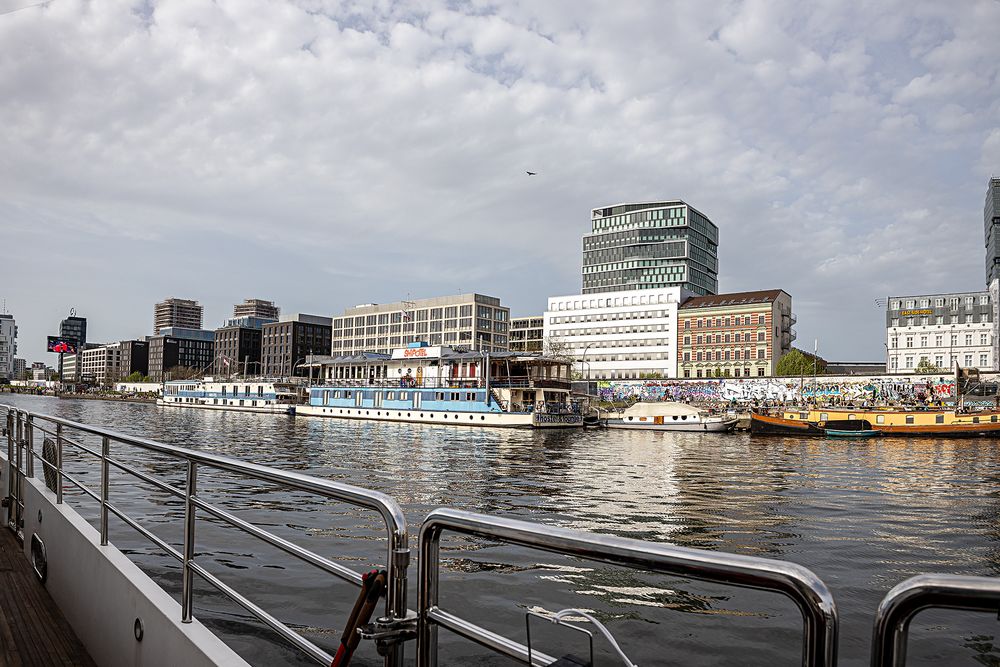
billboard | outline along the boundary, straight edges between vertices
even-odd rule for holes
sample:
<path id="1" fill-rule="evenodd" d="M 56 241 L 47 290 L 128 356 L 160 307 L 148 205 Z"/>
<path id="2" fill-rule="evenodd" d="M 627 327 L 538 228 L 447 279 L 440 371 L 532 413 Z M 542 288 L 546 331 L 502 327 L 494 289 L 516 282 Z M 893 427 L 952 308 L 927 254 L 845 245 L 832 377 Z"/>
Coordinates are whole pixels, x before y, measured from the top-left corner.
<path id="1" fill-rule="evenodd" d="M 77 343 L 76 339 L 53 336 L 48 336 L 47 350 L 50 352 L 71 354 L 75 354 L 77 351 Z"/>

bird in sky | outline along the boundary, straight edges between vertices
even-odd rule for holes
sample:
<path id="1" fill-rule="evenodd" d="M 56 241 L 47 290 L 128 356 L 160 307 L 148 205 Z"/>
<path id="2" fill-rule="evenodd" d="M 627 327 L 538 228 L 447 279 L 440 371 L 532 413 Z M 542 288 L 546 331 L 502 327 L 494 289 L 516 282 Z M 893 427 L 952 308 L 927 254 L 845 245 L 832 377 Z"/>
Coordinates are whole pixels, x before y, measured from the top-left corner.
<path id="1" fill-rule="evenodd" d="M 527 171 L 526 170 L 526 174 L 529 176 L 532 176 L 537 175 L 537 172 Z"/>

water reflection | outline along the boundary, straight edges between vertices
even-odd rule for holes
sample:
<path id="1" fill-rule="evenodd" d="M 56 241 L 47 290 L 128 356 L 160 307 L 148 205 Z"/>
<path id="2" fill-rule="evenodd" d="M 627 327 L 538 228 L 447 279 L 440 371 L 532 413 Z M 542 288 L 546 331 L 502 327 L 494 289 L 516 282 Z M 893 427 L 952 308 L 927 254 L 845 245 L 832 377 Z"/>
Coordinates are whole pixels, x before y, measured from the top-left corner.
<path id="1" fill-rule="evenodd" d="M 3 396 L 25 407 L 178 445 L 202 449 L 384 491 L 400 502 L 414 531 L 429 510 L 443 505 L 683 546 L 786 559 L 813 569 L 832 589 L 841 612 L 841 664 L 866 662 L 873 611 L 886 590 L 903 579 L 922 572 L 1000 575 L 1000 455 L 995 441 L 885 439 L 860 441 L 606 431 L 545 432 L 331 420 L 159 408 L 143 405 Z M 714 664 L 721 662 L 798 662 L 799 612 L 774 596 L 631 571 L 453 536 L 444 542 L 443 588 L 471 617 L 523 640 L 524 611 L 584 607 L 611 621 L 613 630 L 639 665 L 663 664 L 661 645 L 669 645 L 671 662 Z M 208 568 L 229 582 L 247 586 L 251 598 L 323 641 L 335 642 L 339 624 L 353 602 L 353 589 L 336 585 L 317 587 L 318 574 L 240 534 L 205 520 L 199 523 L 199 545 Z M 381 522 L 377 515 L 226 474 L 206 473 L 201 482 L 210 501 L 330 557 L 367 567 L 382 561 Z M 942 615 L 932 624 L 914 621 L 911 665 L 958 658 L 992 665 L 999 659 L 991 619 Z M 198 590 L 197 611 L 255 664 L 296 662 L 297 656 L 203 585 Z M 129 487 L 116 475 L 111 494 L 175 547 L 179 547 L 181 504 L 154 489 Z M 119 524 L 112 538 L 173 594 L 180 588 L 175 562 Z M 142 470 L 181 487 L 184 473 L 162 457 L 147 454 L 134 461 Z M 484 653 L 462 641 L 442 637 L 442 648 L 453 661 L 478 662 Z M 99 474 L 88 454 L 68 456 L 88 484 L 98 484 Z M 73 502 L 91 520 L 97 511 L 76 493 Z M 377 656 L 368 652 L 357 664 L 377 664 Z"/>

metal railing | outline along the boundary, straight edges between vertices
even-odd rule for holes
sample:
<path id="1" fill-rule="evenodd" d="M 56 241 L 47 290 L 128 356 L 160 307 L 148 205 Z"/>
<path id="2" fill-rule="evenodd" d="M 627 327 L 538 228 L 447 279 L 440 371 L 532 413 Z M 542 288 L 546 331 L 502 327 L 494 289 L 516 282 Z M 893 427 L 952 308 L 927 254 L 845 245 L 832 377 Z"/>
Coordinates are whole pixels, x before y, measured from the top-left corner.
<path id="1" fill-rule="evenodd" d="M 871 655 L 871 667 L 902 667 L 906 662 L 906 650 L 910 623 L 914 616 L 921 611 L 933 608 L 989 612 L 995 614 L 1000 610 L 1000 579 L 983 577 L 950 575 L 919 575 L 902 582 L 889 591 L 880 603 L 875 615 Z"/>
<path id="2" fill-rule="evenodd" d="M 100 544 L 108 545 L 108 517 L 113 514 L 182 564 L 181 621 L 190 622 L 193 617 L 193 577 L 195 573 L 319 664 L 331 665 L 333 656 L 283 623 L 197 563 L 194 556 L 197 510 L 253 536 L 333 576 L 360 587 L 362 575 L 238 517 L 198 496 L 198 471 L 203 468 L 233 473 L 293 490 L 301 491 L 378 512 L 385 522 L 387 538 L 386 570 L 388 575 L 385 610 L 387 623 L 406 618 L 407 573 L 410 555 L 405 517 L 396 502 L 385 494 L 294 472 L 279 470 L 218 455 L 169 445 L 67 420 L 0 405 L 0 410 L 7 410 L 8 452 L 11 471 L 8 493 L 14 504 L 11 515 L 16 525 L 24 508 L 20 485 L 22 477 L 34 477 L 34 439 L 36 430 L 54 438 L 55 462 L 39 457 L 42 466 L 54 472 L 56 479 L 56 503 L 62 503 L 64 480 L 100 504 Z M 184 501 L 184 533 L 182 550 L 178 550 L 140 524 L 109 498 L 109 475 L 111 466 Z M 110 446 L 114 442 L 169 456 L 186 463 L 185 485 L 183 489 L 164 482 L 111 455 Z M 63 449 L 68 445 L 96 457 L 101 465 L 100 490 L 95 491 L 63 469 Z M 403 660 L 402 644 L 389 644 L 385 659 L 385 665 L 401 665 Z M 100 451 L 67 436 L 67 431 L 101 437 Z"/>
<path id="3" fill-rule="evenodd" d="M 430 513 L 420 529 L 419 583 L 417 667 L 437 666 L 437 630 L 441 627 L 528 665 L 528 647 L 477 625 L 439 607 L 440 538 L 447 531 L 632 568 L 748 588 L 771 591 L 785 595 L 797 605 L 803 616 L 803 638 L 802 665 L 829 667 L 835 664 L 839 622 L 835 603 L 825 584 L 808 569 L 789 562 L 715 552 L 709 552 L 606 535 L 599 535 L 550 526 L 450 509 L 439 509 Z M 555 659 L 533 650 L 530 657 L 534 665 L 547 666 Z"/>

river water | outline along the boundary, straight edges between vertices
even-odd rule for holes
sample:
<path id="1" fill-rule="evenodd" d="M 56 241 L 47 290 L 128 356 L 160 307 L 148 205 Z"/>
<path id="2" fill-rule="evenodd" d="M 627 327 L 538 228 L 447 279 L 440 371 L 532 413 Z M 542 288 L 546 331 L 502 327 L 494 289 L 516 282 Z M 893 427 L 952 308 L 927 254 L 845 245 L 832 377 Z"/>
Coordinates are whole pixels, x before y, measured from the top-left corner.
<path id="1" fill-rule="evenodd" d="M 675 545 L 788 560 L 810 568 L 831 588 L 840 612 L 839 664 L 862 665 L 868 660 L 872 617 L 879 601 L 893 585 L 912 575 L 930 572 L 996 576 L 1000 567 L 1000 443 L 988 440 L 882 439 L 852 441 L 596 430 L 544 431 L 413 425 L 231 413 L 130 404 L 5 395 L 2 400 L 30 409 L 175 444 L 380 490 L 394 497 L 406 512 L 415 548 L 417 526 L 431 509 L 445 506 Z M 638 572 L 490 543 L 454 538 L 443 541 L 442 607 L 524 642 L 526 610 L 590 609 L 607 624 L 631 659 L 639 665 L 798 664 L 802 621 L 796 608 L 781 596 Z M 357 591 L 234 530 L 198 521 L 198 561 L 277 616 L 333 651 Z M 378 516 L 226 475 L 199 474 L 200 493 L 242 517 L 360 570 L 384 560 Z M 924 611 L 912 624 L 908 664 L 1000 664 L 997 618 L 969 613 Z M 206 585 L 197 587 L 195 613 L 254 665 L 310 664 Z M 111 498 L 179 549 L 182 509 L 177 501 L 114 476 Z M 112 517 L 111 539 L 176 598 L 180 587 L 178 564 Z M 511 663 L 440 631 L 441 664 L 499 665 Z M 587 652 L 574 634 L 532 625 L 539 649 L 552 654 Z M 136 458 L 146 469 L 180 484 L 184 470 L 144 453 Z M 90 484 L 99 480 L 97 465 L 78 455 L 68 465 Z M 96 504 L 76 492 L 69 501 L 92 522 L 97 518 Z M 598 665 L 618 665 L 604 641 L 594 639 Z M 353 664 L 381 664 L 372 647 L 363 644 Z M 416 567 L 411 568 L 410 607 L 415 607 Z"/>

